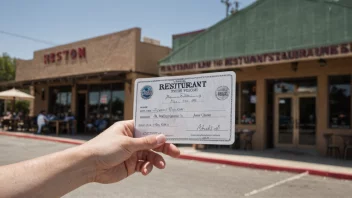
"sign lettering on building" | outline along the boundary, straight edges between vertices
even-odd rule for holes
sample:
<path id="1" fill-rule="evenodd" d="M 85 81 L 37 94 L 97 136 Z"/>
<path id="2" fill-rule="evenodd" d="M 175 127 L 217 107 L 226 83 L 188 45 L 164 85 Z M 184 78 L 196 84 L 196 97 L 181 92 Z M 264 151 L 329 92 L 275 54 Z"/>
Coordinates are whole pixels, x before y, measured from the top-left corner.
<path id="1" fill-rule="evenodd" d="M 49 53 L 44 55 L 44 64 L 58 63 L 62 61 L 67 61 L 71 60 L 82 59 L 86 58 L 86 51 L 85 47 L 81 47 L 81 48 L 65 50 L 57 52 Z"/>
<path id="2" fill-rule="evenodd" d="M 340 55 L 352 54 L 352 43 L 348 44 L 344 44 L 328 46 L 314 48 L 295 50 L 283 52 L 268 53 L 257 55 L 246 56 L 232 57 L 223 59 L 198 62 L 180 64 L 164 66 L 160 67 L 160 73 L 180 72 L 185 71 L 207 69 L 223 69 L 227 67 L 241 67 L 255 65 L 262 65 L 264 64 L 289 62 L 301 60 L 321 57 L 322 58 L 339 56 Z"/>

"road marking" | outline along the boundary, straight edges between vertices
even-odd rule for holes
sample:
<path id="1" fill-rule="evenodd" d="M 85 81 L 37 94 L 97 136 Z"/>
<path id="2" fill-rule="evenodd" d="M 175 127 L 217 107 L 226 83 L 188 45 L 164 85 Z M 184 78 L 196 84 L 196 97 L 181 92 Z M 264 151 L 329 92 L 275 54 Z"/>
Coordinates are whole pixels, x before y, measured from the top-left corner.
<path id="1" fill-rule="evenodd" d="M 299 179 L 309 174 L 308 171 L 303 173 L 302 173 L 286 179 L 264 187 L 256 190 L 251 191 L 253 192 L 247 193 L 245 195 L 246 197 L 249 196 L 259 193 L 263 191 L 265 191 L 272 188 L 283 184 L 291 181 Z"/>

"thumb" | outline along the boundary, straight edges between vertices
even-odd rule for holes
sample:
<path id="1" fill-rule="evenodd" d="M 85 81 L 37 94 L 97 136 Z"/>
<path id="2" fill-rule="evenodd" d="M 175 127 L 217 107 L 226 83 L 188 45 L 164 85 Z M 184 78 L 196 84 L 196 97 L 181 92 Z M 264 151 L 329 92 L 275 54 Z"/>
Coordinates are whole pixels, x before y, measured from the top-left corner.
<path id="1" fill-rule="evenodd" d="M 155 135 L 147 136 L 139 138 L 133 138 L 132 141 L 132 147 L 131 149 L 135 151 L 154 149 L 163 144 L 166 142 L 166 138 L 165 135 L 161 134 L 159 135 Z"/>

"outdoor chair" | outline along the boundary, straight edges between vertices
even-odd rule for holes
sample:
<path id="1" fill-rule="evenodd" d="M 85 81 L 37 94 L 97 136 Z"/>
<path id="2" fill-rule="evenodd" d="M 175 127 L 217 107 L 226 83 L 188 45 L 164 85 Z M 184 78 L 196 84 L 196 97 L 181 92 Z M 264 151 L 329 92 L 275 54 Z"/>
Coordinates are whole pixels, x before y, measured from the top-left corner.
<path id="1" fill-rule="evenodd" d="M 240 149 L 241 144 L 240 143 L 241 140 L 240 137 L 241 136 L 240 133 L 241 135 L 240 131 L 237 131 L 235 135 L 235 141 L 233 145 L 232 144 L 232 149 Z"/>
<path id="2" fill-rule="evenodd" d="M 338 156 L 335 157 L 341 156 L 340 155 L 340 149 L 338 145 L 334 144 L 333 144 L 332 140 L 333 134 L 324 134 L 324 137 L 326 141 L 327 151 L 326 149 L 326 154 L 327 156 L 331 156 L 333 157 L 336 152 L 337 152 Z M 333 151 L 337 151 L 335 152 Z"/>
<path id="3" fill-rule="evenodd" d="M 351 150 L 352 152 L 352 138 L 350 137 L 345 141 L 344 142 L 344 159 L 347 160 L 347 155 L 349 150 Z"/>
<path id="4" fill-rule="evenodd" d="M 349 150 L 351 150 L 352 152 L 352 145 L 349 145 L 345 147 L 344 154 L 344 159 L 347 160 L 347 155 Z"/>
<path id="5" fill-rule="evenodd" d="M 76 120 L 69 120 L 68 123 L 68 127 L 70 128 L 66 129 L 67 130 L 67 134 L 74 135 L 76 134 Z"/>
<path id="6" fill-rule="evenodd" d="M 2 126 L 4 130 L 9 130 L 11 124 L 10 120 L 2 120 Z M 6 129 L 4 128 L 7 127 Z"/>
<path id="7" fill-rule="evenodd" d="M 31 127 L 31 119 L 28 117 L 26 117 L 23 121 L 23 125 L 22 126 L 24 131 L 29 131 Z"/>
<path id="8" fill-rule="evenodd" d="M 30 117 L 29 120 L 29 124 L 28 128 L 29 126 L 29 131 L 33 132 L 37 132 L 38 128 L 37 123 L 37 118 L 35 115 L 34 117 Z"/>
<path id="9" fill-rule="evenodd" d="M 256 132 L 251 130 L 243 130 L 244 138 L 244 150 L 252 150 L 252 140 L 253 134 Z"/>

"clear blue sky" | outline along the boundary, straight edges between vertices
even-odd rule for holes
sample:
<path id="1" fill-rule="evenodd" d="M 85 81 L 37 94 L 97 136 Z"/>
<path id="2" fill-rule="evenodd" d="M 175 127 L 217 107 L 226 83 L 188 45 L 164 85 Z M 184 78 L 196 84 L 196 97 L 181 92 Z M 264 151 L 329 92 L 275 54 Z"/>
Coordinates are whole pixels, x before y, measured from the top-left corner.
<path id="1" fill-rule="evenodd" d="M 142 28 L 142 36 L 145 36 L 160 40 L 162 45 L 171 46 L 171 35 L 200 29 L 208 27 L 223 19 L 225 15 L 225 6 L 218 0 L 111 0 L 62 0 L 58 1 L 42 0 L 0 0 L 1 7 L 0 16 L 0 31 L 4 31 L 48 41 L 59 45 L 118 31 L 134 27 L 138 27 Z M 51 47 L 50 45 L 43 44 L 10 36 L 0 33 L 0 53 L 5 52 L 17 58 L 27 59 L 31 59 L 35 50 Z M 256 0 L 240 0 L 240 9 L 244 8 Z"/>

